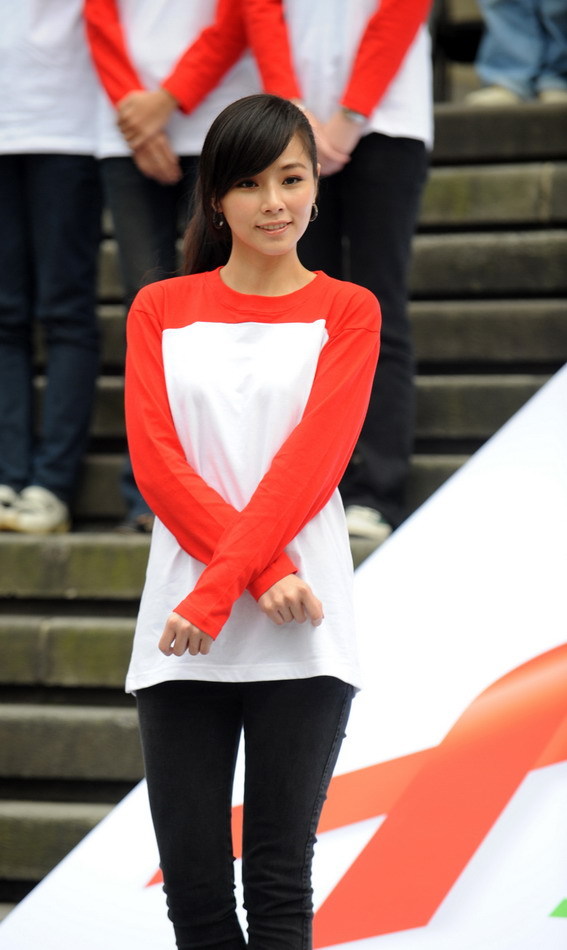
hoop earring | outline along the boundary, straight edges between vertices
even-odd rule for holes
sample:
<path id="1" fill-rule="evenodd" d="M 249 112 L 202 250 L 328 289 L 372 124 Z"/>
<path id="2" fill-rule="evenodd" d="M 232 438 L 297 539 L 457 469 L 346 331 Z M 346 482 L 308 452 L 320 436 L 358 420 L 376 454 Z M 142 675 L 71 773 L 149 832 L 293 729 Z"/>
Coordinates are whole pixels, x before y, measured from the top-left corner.
<path id="1" fill-rule="evenodd" d="M 225 219 L 223 213 L 220 211 L 214 211 L 212 218 L 212 223 L 215 228 L 220 230 L 224 227 L 225 223 Z"/>
<path id="2" fill-rule="evenodd" d="M 314 222 L 317 218 L 319 213 L 318 208 L 316 203 L 314 203 L 312 209 L 311 215 L 309 220 L 310 222 Z"/>

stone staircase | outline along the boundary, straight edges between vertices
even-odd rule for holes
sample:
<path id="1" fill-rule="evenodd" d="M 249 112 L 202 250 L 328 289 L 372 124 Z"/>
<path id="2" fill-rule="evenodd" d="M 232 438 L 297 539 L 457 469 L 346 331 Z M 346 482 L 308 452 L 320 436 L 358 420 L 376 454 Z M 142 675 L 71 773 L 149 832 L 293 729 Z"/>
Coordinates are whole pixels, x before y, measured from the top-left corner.
<path id="1" fill-rule="evenodd" d="M 109 230 L 101 245 L 100 313 L 104 334 L 104 372 L 100 379 L 91 441 L 77 507 L 76 531 L 67 536 L 40 538 L 0 535 L 0 901 L 4 912 L 49 871 L 141 777 L 142 767 L 133 701 L 121 691 L 148 546 L 147 538 L 122 536 L 110 530 L 123 514 L 118 483 L 124 440 L 122 412 L 123 316 L 114 240 Z M 417 438 L 408 498 L 408 513 L 415 509 L 536 391 L 567 358 L 567 109 L 536 105 L 490 113 L 444 104 L 437 106 L 437 139 L 415 247 L 411 307 L 419 365 Z"/>

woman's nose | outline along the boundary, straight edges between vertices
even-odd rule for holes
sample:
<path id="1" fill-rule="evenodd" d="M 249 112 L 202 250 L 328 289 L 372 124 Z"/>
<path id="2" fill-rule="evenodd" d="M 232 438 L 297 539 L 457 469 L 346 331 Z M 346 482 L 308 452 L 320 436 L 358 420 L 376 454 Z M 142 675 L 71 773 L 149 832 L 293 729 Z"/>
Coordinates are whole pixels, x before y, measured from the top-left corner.
<path id="1" fill-rule="evenodd" d="M 281 210 L 284 204 L 280 190 L 275 186 L 266 188 L 262 197 L 262 211 L 269 213 L 275 211 Z"/>

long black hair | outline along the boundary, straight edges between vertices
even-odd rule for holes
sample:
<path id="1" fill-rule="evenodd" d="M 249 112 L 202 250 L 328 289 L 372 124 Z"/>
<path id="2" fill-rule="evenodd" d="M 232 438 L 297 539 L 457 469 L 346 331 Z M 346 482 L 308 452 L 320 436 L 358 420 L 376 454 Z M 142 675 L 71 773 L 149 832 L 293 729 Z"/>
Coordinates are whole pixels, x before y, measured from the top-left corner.
<path id="1" fill-rule="evenodd" d="M 288 100 L 270 94 L 257 94 L 237 100 L 224 109 L 213 122 L 206 136 L 202 150 L 193 202 L 193 213 L 186 230 L 184 240 L 184 273 L 189 274 L 210 270 L 228 262 L 232 244 L 230 229 L 226 223 L 220 228 L 214 224 L 217 204 L 238 181 L 258 174 L 274 162 L 285 149 L 294 135 L 299 134 L 312 163 L 314 176 L 317 180 L 317 152 L 311 125 L 301 110 Z"/>

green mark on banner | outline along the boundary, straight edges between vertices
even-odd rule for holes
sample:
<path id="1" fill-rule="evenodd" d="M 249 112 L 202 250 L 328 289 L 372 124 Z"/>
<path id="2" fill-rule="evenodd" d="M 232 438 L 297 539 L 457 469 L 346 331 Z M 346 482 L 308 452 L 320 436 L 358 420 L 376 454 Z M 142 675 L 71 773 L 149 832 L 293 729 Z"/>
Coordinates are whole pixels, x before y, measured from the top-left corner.
<path id="1" fill-rule="evenodd" d="M 557 917 L 563 917 L 567 918 L 567 899 L 561 902 L 555 909 L 550 916 Z"/>

